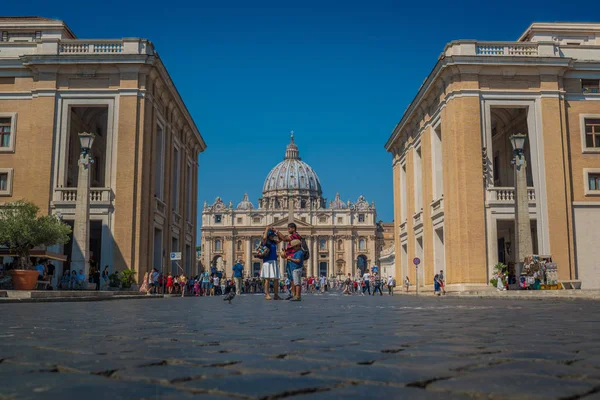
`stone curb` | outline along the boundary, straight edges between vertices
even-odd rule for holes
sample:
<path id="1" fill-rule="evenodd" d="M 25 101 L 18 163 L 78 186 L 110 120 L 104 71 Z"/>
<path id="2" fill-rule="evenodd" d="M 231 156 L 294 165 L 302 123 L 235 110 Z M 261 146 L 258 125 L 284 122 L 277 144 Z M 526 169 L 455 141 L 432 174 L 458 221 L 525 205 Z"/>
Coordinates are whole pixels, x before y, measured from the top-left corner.
<path id="1" fill-rule="evenodd" d="M 577 299 L 584 300 L 600 300 L 600 292 L 595 291 L 586 293 L 586 292 L 573 293 L 562 291 L 542 291 L 538 292 L 524 291 L 507 291 L 503 292 L 447 292 L 447 296 L 441 296 L 439 297 L 468 298 L 492 298 L 496 299 L 533 300 L 556 299 L 566 299 L 573 300 Z M 418 296 L 433 297 L 433 292 L 420 292 Z M 396 294 L 394 295 L 411 296 L 416 296 L 416 292 L 412 292 L 408 293 Z"/>
<path id="2" fill-rule="evenodd" d="M 87 297 L 66 297 L 44 298 L 0 298 L 0 304 L 5 304 L 16 303 L 20 304 L 25 303 L 41 303 L 64 302 L 87 302 L 100 301 L 119 300 L 142 299 L 154 299 L 163 298 L 163 295 L 127 295 L 125 296 Z"/>

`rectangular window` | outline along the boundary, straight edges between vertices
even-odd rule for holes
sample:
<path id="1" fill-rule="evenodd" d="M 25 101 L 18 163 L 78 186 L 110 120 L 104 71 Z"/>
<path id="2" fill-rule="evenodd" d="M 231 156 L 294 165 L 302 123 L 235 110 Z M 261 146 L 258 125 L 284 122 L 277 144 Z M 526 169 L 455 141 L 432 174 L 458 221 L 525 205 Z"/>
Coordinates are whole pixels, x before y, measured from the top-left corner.
<path id="1" fill-rule="evenodd" d="M 360 223 L 364 223 L 365 221 L 365 215 L 363 214 L 359 214 L 358 218 L 358 222 Z"/>
<path id="2" fill-rule="evenodd" d="M 179 208 L 180 190 L 180 153 L 178 149 L 174 148 L 172 167 L 173 169 L 172 175 L 173 173 L 172 192 L 172 202 L 173 200 L 172 208 L 175 212 L 179 212 L 180 206 Z"/>
<path id="3" fill-rule="evenodd" d="M 274 221 L 275 223 L 279 221 L 279 217 L 274 217 Z"/>
<path id="4" fill-rule="evenodd" d="M 241 218 L 237 218 L 237 222 L 238 224 L 242 224 L 243 219 Z"/>
<path id="5" fill-rule="evenodd" d="M 340 224 L 344 223 L 343 222 L 343 217 L 338 217 L 337 219 L 337 223 Z"/>
<path id="6" fill-rule="evenodd" d="M 585 148 L 600 148 L 600 119 L 587 119 L 587 117 L 584 121 L 585 129 Z"/>
<path id="7" fill-rule="evenodd" d="M 35 34 L 35 38 L 36 40 L 40 40 L 42 36 L 42 32 L 40 31 L 36 31 Z"/>
<path id="8" fill-rule="evenodd" d="M 8 31 L 2 31 L 2 41 L 4 42 L 8 42 L 9 38 Z"/>
<path id="9" fill-rule="evenodd" d="M 254 223 L 259 223 L 261 222 L 261 218 L 259 217 L 254 217 L 253 220 Z"/>
<path id="10" fill-rule="evenodd" d="M 193 170 L 191 164 L 187 165 L 186 188 L 185 187 L 186 195 L 186 220 L 191 223 L 192 220 L 192 211 L 193 179 Z"/>
<path id="11" fill-rule="evenodd" d="M 301 217 L 301 220 L 304 222 L 306 222 L 306 217 L 302 216 L 304 217 Z"/>
<path id="12" fill-rule="evenodd" d="M 214 218 L 215 223 L 221 223 L 222 221 L 222 216 L 220 215 L 215 215 Z"/>
<path id="13" fill-rule="evenodd" d="M 0 192 L 3 192 L 8 190 L 8 173 L 0 173 Z"/>
<path id="14" fill-rule="evenodd" d="M 595 94 L 599 93 L 600 81 L 600 80 L 596 79 L 582 79 L 581 81 L 582 89 L 582 93 L 587 94 L 593 93 Z"/>
<path id="15" fill-rule="evenodd" d="M 13 152 L 14 148 L 16 117 L 16 113 L 5 113 L 0 115 L 0 152 Z"/>
<path id="16" fill-rule="evenodd" d="M 159 124 L 157 124 L 156 131 L 155 156 L 155 166 L 154 171 L 155 175 L 154 190 L 154 194 L 158 199 L 163 200 L 163 194 L 164 174 L 163 170 L 164 164 L 164 154 L 163 150 L 164 146 L 164 132 L 163 127 Z"/>
<path id="17" fill-rule="evenodd" d="M 588 174 L 588 189 L 591 191 L 600 191 L 600 173 L 592 173 Z"/>
<path id="18" fill-rule="evenodd" d="M 327 222 L 327 218 L 325 217 L 319 217 L 319 223 L 325 223 Z"/>
<path id="19" fill-rule="evenodd" d="M 12 196 L 12 182 L 13 168 L 4 168 L 0 170 L 0 196 Z"/>

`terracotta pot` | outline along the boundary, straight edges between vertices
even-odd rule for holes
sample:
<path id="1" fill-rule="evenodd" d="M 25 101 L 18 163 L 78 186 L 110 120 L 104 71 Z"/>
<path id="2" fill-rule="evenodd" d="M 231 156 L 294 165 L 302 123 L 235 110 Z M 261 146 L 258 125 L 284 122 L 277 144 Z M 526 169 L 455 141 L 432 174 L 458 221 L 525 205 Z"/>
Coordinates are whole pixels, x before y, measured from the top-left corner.
<path id="1" fill-rule="evenodd" d="M 13 288 L 16 290 L 34 290 L 36 286 L 39 272 L 35 270 L 10 270 L 8 272 L 12 279 Z"/>

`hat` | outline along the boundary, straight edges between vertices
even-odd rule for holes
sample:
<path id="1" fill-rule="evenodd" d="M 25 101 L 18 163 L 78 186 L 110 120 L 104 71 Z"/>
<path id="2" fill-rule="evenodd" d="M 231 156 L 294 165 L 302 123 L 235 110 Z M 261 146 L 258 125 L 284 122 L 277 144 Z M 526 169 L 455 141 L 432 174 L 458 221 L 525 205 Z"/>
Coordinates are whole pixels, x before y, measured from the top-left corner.
<path id="1" fill-rule="evenodd" d="M 301 241 L 297 239 L 295 239 L 291 241 L 290 246 L 292 247 L 299 246 L 301 245 Z"/>

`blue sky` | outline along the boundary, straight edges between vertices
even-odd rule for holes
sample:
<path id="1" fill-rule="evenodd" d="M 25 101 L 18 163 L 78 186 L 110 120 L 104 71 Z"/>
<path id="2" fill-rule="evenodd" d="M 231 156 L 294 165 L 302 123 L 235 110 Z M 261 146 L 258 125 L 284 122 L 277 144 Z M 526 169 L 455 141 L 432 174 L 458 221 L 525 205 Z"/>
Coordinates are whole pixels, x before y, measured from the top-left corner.
<path id="1" fill-rule="evenodd" d="M 294 129 L 302 158 L 314 168 L 320 178 L 326 198 L 332 199 L 338 191 L 344 200 L 355 200 L 361 194 L 377 204 L 379 220 L 392 221 L 391 156 L 382 149 L 392 130 L 448 42 L 455 39 L 514 40 L 534 21 L 586 21 L 600 14 L 600 1 L 559 1 L 443 2 L 438 0 L 405 3 L 398 1 L 262 1 L 154 1 L 52 2 L 31 0 L 27 2 L 4 2 L 1 11 L 3 15 L 37 15 L 65 20 L 80 38 L 146 37 L 153 41 L 208 145 L 207 151 L 200 156 L 199 205 L 218 196 L 237 205 L 246 191 L 254 203 L 260 195 L 264 179 L 271 168 L 283 158 L 290 130 Z"/>

